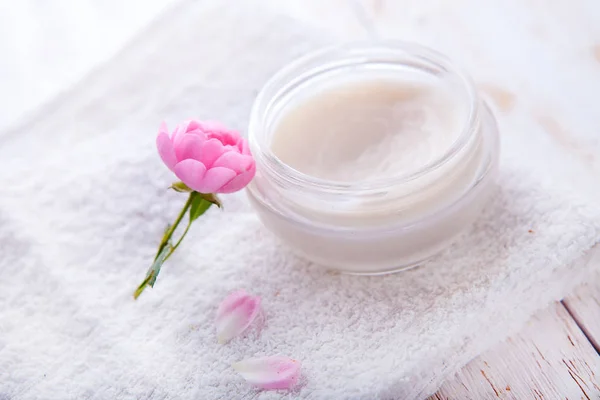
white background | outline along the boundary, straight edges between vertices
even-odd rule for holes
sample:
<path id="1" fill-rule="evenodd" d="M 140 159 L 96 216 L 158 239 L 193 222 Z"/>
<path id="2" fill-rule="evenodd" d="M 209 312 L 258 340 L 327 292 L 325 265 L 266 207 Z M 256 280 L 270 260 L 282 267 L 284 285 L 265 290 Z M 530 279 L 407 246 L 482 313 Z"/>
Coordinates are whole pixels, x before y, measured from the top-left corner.
<path id="1" fill-rule="evenodd" d="M 46 102 L 78 81 L 96 66 L 109 59 L 162 11 L 177 1 L 175 0 L 0 0 L 0 129 L 12 125 L 26 113 Z"/>

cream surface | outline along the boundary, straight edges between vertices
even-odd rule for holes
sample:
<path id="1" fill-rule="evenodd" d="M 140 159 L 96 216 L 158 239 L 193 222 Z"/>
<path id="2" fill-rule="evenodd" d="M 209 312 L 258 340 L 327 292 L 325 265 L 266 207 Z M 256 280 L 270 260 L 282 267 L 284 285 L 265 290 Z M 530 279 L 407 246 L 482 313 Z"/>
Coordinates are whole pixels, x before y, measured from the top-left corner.
<path id="1" fill-rule="evenodd" d="M 465 122 L 465 117 L 449 87 L 427 81 L 375 78 L 356 80 L 327 86 L 307 96 L 297 103 L 288 105 L 276 123 L 271 145 L 274 153 L 281 161 L 301 172 L 318 178 L 346 182 L 368 181 L 407 175 L 417 171 L 443 156 L 457 139 Z"/>

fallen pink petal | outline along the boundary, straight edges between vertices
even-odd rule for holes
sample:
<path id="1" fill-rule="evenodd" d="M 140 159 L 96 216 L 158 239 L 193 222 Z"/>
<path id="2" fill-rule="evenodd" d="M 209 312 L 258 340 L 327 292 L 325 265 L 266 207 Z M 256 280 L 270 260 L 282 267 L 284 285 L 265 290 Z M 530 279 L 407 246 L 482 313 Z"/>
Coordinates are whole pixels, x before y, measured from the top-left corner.
<path id="1" fill-rule="evenodd" d="M 225 343 L 244 332 L 253 322 L 260 313 L 261 309 L 260 305 L 261 301 L 260 297 L 250 295 L 244 290 L 239 290 L 231 294 L 223 300 L 218 309 L 216 319 L 217 336 L 219 343 Z"/>
<path id="2" fill-rule="evenodd" d="M 268 357 L 249 359 L 244 360 L 234 364 L 233 367 L 247 382 L 255 386 L 266 390 L 289 389 L 296 385 L 300 374 L 301 362 L 287 357 L 279 356 Z"/>

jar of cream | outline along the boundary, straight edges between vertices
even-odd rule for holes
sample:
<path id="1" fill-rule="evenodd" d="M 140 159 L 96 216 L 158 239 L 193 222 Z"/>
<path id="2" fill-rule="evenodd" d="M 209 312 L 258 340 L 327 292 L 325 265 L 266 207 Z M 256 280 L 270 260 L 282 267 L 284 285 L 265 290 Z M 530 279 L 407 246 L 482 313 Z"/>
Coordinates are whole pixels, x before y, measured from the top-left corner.
<path id="1" fill-rule="evenodd" d="M 331 269 L 360 274 L 388 273 L 415 266 L 445 248 L 475 220 L 488 198 L 497 173 L 499 146 L 496 122 L 488 107 L 479 97 L 470 78 L 435 51 L 417 45 L 400 42 L 384 42 L 375 44 L 353 44 L 325 49 L 301 58 L 281 70 L 267 83 L 257 97 L 251 114 L 249 130 L 250 145 L 257 163 L 257 174 L 248 188 L 248 194 L 263 223 L 299 255 Z"/>

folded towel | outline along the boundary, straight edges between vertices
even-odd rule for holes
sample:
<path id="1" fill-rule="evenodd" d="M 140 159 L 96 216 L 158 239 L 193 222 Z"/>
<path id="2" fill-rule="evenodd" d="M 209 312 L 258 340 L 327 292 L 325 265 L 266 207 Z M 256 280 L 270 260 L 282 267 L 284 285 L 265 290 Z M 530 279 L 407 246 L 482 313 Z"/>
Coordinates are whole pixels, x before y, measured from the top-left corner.
<path id="1" fill-rule="evenodd" d="M 595 269 L 587 260 L 591 249 L 600 239 L 600 219 L 591 195 L 575 198 L 588 178 L 579 173 L 573 183 L 554 175 L 550 186 L 548 170 L 579 171 L 578 162 L 543 136 L 523 114 L 500 121 L 511 133 L 503 136 L 500 179 L 496 195 L 474 227 L 451 248 L 418 269 L 383 277 L 362 277 L 333 274 L 295 257 L 262 227 L 242 193 L 223 197 L 226 211 L 212 210 L 195 225 L 178 251 L 165 265 L 155 287 L 134 303 L 131 293 L 144 275 L 163 230 L 183 203 L 183 196 L 166 190 L 173 178 L 158 158 L 153 142 L 161 119 L 173 124 L 188 117 L 217 118 L 241 130 L 245 129 L 250 106 L 259 88 L 274 71 L 293 58 L 327 42 L 324 33 L 246 3 L 226 7 L 212 1 L 188 1 L 174 8 L 112 61 L 25 124 L 0 136 L 2 195 L 0 199 L 0 245 L 2 249 L 0 288 L 0 399 L 187 399 L 280 398 L 282 392 L 260 392 L 248 386 L 229 365 L 247 357 L 281 354 L 301 360 L 303 377 L 290 397 L 317 399 L 417 399 L 433 392 L 441 382 L 475 356 L 517 329 L 537 310 L 564 295 Z M 214 323 L 215 308 L 228 293 L 240 287 L 263 297 L 267 325 L 225 345 L 217 344 Z"/>

